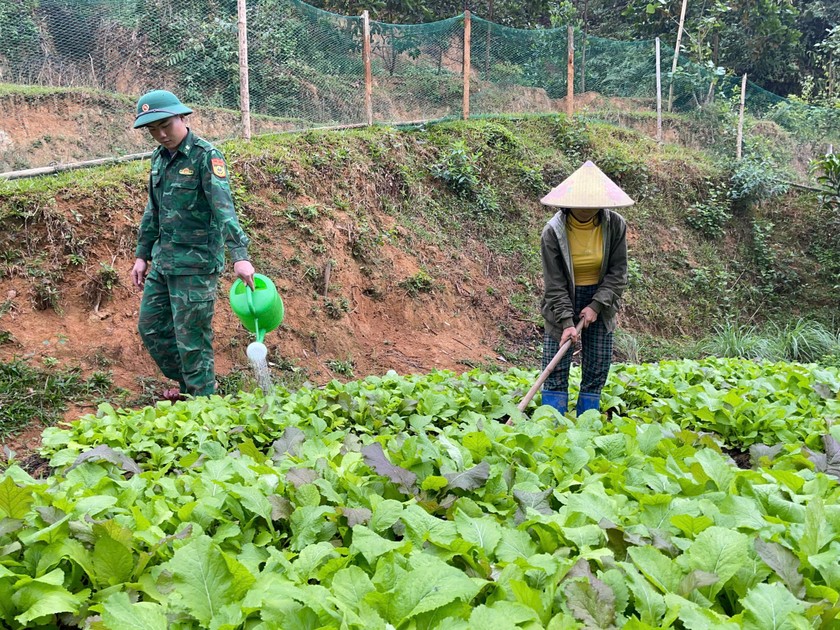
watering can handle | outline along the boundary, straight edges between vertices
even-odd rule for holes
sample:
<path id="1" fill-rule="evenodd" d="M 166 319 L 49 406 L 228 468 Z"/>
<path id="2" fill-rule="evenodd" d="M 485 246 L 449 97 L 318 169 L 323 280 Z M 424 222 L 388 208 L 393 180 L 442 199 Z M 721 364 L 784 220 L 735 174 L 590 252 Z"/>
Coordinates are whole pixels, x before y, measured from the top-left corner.
<path id="1" fill-rule="evenodd" d="M 245 287 L 248 306 L 250 313 L 254 318 L 255 334 L 258 340 L 260 339 L 259 321 L 258 320 L 253 302 L 253 291 L 246 283 Z"/>

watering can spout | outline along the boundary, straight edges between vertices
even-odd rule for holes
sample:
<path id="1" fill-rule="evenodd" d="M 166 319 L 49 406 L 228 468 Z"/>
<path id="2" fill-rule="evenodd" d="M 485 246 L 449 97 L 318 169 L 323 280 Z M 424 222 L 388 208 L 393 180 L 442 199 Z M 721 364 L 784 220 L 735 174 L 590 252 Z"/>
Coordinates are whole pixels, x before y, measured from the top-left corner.
<path id="1" fill-rule="evenodd" d="M 232 310 L 247 330 L 255 334 L 258 342 L 262 343 L 266 333 L 274 330 L 282 323 L 284 315 L 284 309 L 282 300 L 273 282 L 266 276 L 255 273 L 253 290 L 240 279 L 236 280 L 231 287 L 229 297 Z"/>

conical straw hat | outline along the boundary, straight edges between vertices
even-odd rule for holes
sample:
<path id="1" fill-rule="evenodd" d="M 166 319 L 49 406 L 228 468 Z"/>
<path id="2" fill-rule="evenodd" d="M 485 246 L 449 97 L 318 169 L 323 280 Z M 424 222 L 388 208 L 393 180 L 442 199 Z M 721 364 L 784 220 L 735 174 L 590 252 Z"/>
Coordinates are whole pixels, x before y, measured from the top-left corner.
<path id="1" fill-rule="evenodd" d="M 564 208 L 617 208 L 630 206 L 636 203 L 591 161 L 588 161 L 560 184 L 541 199 L 541 203 L 548 206 Z"/>

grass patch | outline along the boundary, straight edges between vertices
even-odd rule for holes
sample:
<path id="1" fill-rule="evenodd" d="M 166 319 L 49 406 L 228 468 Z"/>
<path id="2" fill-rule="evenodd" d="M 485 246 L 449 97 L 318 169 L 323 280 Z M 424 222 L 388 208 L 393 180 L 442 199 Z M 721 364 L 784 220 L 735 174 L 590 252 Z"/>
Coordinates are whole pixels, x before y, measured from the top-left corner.
<path id="1" fill-rule="evenodd" d="M 821 363 L 833 365 L 840 364 L 840 333 L 833 332 L 821 323 L 804 319 L 799 319 L 784 325 L 771 323 L 763 328 L 752 325 L 729 322 L 716 327 L 714 334 L 700 344 L 700 348 L 703 353 L 714 356 L 775 361 L 793 361 L 803 363 Z"/>
<path id="2" fill-rule="evenodd" d="M 0 408 L 2 412 L 0 419 L 0 437 L 5 437 L 37 420 L 46 425 L 51 425 L 60 420 L 69 403 L 101 398 L 113 390 L 110 372 L 95 372 L 88 378 L 83 377 L 80 368 L 50 369 L 37 368 L 20 359 L 6 363 L 0 363 Z"/>

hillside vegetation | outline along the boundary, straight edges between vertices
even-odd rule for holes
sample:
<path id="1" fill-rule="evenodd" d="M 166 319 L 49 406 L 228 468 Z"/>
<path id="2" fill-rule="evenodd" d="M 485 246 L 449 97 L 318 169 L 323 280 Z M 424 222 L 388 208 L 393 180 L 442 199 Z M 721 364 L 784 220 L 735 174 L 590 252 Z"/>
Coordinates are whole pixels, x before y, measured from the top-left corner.
<path id="1" fill-rule="evenodd" d="M 539 358 L 541 273 L 538 255 L 539 232 L 551 213 L 537 200 L 587 159 L 592 159 L 638 202 L 624 211 L 629 225 L 630 277 L 619 341 L 619 358 L 638 360 L 702 354 L 696 342 L 727 323 L 785 325 L 805 317 L 833 327 L 840 258 L 838 218 L 821 213 L 816 195 L 799 189 L 787 190 L 771 178 L 772 149 L 784 147 L 784 132 L 772 128 L 751 147 L 752 156 L 734 169 L 705 153 L 671 143 L 661 147 L 644 135 L 601 122 L 553 116 L 494 118 L 397 129 L 386 127 L 273 135 L 222 145 L 229 159 L 241 221 L 253 239 L 252 252 L 257 269 L 276 280 L 287 306 L 287 322 L 267 339 L 276 380 L 296 384 L 395 370 L 402 372 L 508 365 L 535 366 Z M 124 389 L 122 403 L 142 402 L 158 376 L 135 331 L 139 296 L 128 283 L 137 226 L 145 201 L 146 161 L 3 184 L 0 200 L 0 358 L 23 359 L 40 368 L 76 367 Z M 248 338 L 221 295 L 215 324 L 217 359 L 223 390 L 241 386 Z M 697 120 L 668 119 L 675 137 L 700 133 Z"/>

